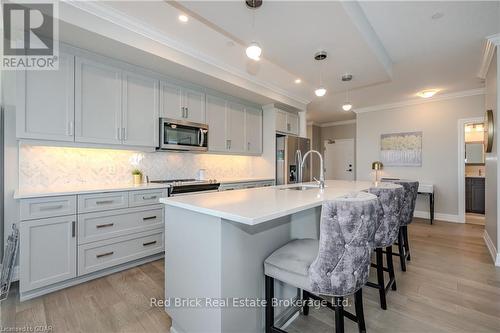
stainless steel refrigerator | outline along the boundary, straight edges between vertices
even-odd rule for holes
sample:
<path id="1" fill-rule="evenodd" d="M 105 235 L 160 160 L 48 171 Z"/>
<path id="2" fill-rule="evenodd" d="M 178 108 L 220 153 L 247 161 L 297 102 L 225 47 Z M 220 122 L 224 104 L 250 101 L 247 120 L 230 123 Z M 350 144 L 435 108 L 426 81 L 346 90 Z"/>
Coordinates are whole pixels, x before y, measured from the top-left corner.
<path id="1" fill-rule="evenodd" d="M 306 152 L 311 149 L 310 139 L 287 135 L 276 135 L 276 184 L 278 185 L 298 183 L 300 179 L 300 161 Z M 302 170 L 302 182 L 308 182 L 311 180 L 310 175 L 310 158 L 304 163 L 304 167 Z"/>

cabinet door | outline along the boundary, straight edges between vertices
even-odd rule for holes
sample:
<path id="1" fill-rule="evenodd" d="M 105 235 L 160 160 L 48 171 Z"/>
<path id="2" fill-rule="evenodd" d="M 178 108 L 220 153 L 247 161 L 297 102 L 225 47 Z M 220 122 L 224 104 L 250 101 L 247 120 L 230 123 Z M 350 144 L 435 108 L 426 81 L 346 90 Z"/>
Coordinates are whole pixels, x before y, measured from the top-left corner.
<path id="1" fill-rule="evenodd" d="M 198 123 L 205 123 L 205 94 L 200 91 L 189 89 L 184 89 L 184 104 L 186 116 L 185 117 L 187 120 Z"/>
<path id="2" fill-rule="evenodd" d="M 228 102 L 228 109 L 227 107 L 228 114 L 227 139 L 228 151 L 232 152 L 236 152 L 240 153 L 245 152 L 246 148 L 245 137 L 245 110 L 244 106 L 233 102 Z"/>
<path id="3" fill-rule="evenodd" d="M 122 84 L 121 71 L 111 66 L 86 59 L 77 57 L 76 61 L 75 94 L 75 141 L 80 142 L 111 144 L 121 144 L 122 117 Z"/>
<path id="4" fill-rule="evenodd" d="M 475 213 L 484 214 L 485 210 L 485 190 L 484 179 L 474 179 L 476 178 L 472 179 L 471 188 L 471 203 L 472 207 L 471 211 Z"/>
<path id="5" fill-rule="evenodd" d="M 58 70 L 34 71 L 19 71 L 17 75 L 17 134 L 17 138 L 42 139 L 64 141 L 74 141 L 74 135 L 73 131 L 74 121 L 74 56 L 60 52 Z"/>
<path id="6" fill-rule="evenodd" d="M 228 150 L 226 142 L 226 130 L 227 126 L 226 119 L 226 102 L 224 99 L 209 95 L 206 95 L 206 120 L 209 127 L 208 138 L 208 147 L 209 151 L 220 151 L 224 152 Z"/>
<path id="7" fill-rule="evenodd" d="M 287 129 L 287 116 L 286 112 L 278 110 L 276 110 L 276 131 L 284 132 L 288 132 Z"/>
<path id="8" fill-rule="evenodd" d="M 245 128 L 247 145 L 246 148 L 247 152 L 253 154 L 262 154 L 262 110 L 251 108 L 246 108 L 245 118 Z"/>
<path id="9" fill-rule="evenodd" d="M 59 217 L 27 221 L 20 222 L 20 288 L 22 292 L 27 291 L 49 285 L 76 277 L 76 216 L 71 216 Z"/>
<path id="10" fill-rule="evenodd" d="M 181 87 L 173 84 L 162 81 L 160 84 L 160 113 L 161 117 L 176 119 L 185 119 L 185 114 L 183 106 L 183 92 Z"/>
<path id="11" fill-rule="evenodd" d="M 149 77 L 131 73 L 124 73 L 123 78 L 123 125 L 124 131 L 122 140 L 124 144 L 133 146 L 158 147 L 159 113 L 159 81 Z"/>
<path id="12" fill-rule="evenodd" d="M 287 114 L 287 132 L 291 133 L 295 135 L 298 135 L 299 131 L 299 118 L 297 115 L 288 113 L 290 114 Z"/>

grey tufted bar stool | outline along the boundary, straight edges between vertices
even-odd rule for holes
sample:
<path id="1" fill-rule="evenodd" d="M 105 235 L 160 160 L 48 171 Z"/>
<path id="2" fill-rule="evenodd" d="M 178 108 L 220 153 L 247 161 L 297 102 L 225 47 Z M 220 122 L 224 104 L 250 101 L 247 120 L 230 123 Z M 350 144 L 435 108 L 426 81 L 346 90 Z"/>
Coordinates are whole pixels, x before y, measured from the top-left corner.
<path id="1" fill-rule="evenodd" d="M 395 179 L 391 180 L 387 180 L 391 182 L 403 186 L 404 192 L 403 204 L 401 212 L 401 224 L 398 236 L 398 253 L 393 253 L 394 256 L 398 256 L 400 258 L 401 270 L 406 272 L 406 260 L 410 261 L 411 260 L 407 227 L 412 221 L 418 192 L 419 182 L 417 181 Z"/>
<path id="2" fill-rule="evenodd" d="M 377 270 L 377 283 L 367 282 L 367 286 L 373 287 L 379 289 L 380 304 L 382 309 L 387 309 L 386 295 L 390 288 L 396 291 L 396 285 L 393 262 L 392 247 L 398 238 L 401 220 L 400 218 L 404 194 L 404 190 L 402 186 L 394 183 L 379 183 L 371 188 L 367 191 L 377 196 L 379 200 L 380 208 L 383 213 L 380 223 L 376 231 L 374 245 L 376 257 L 376 263 L 371 265 Z M 384 272 L 388 272 L 390 278 L 386 286 L 384 282 Z M 383 249 L 385 248 L 387 267 L 384 267 L 383 256 Z"/>
<path id="3" fill-rule="evenodd" d="M 308 315 L 308 307 L 307 302 L 310 298 L 321 299 L 319 295 L 334 297 L 334 304 L 328 301 L 328 307 L 335 311 L 335 332 L 344 332 L 344 316 L 358 323 L 359 332 L 366 332 L 363 312 L 362 293 L 362 287 L 367 282 L 375 234 L 381 215 L 377 197 L 369 193 L 359 192 L 323 203 L 320 226 L 320 239 L 297 239 L 291 241 L 271 254 L 264 263 L 266 294 L 266 333 L 285 332 L 274 326 L 274 309 L 272 305 L 272 300 L 274 296 L 274 278 L 303 290 L 303 298 L 306 304 L 303 308 L 304 315 Z M 344 310 L 342 303 L 344 297 L 355 294 L 355 315 Z"/>

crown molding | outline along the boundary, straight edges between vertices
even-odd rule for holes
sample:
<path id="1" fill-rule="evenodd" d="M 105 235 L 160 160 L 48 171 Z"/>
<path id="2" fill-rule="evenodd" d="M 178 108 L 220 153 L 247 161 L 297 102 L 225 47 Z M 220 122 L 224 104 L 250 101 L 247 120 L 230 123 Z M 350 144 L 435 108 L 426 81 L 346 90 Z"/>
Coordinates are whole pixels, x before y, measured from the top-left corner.
<path id="1" fill-rule="evenodd" d="M 332 122 L 320 123 L 318 126 L 322 128 L 327 127 L 337 126 L 344 125 L 352 124 L 356 124 L 356 119 L 350 119 L 352 120 L 338 121 Z"/>
<path id="2" fill-rule="evenodd" d="M 440 95 L 427 99 L 414 99 L 393 103 L 372 106 L 356 109 L 352 111 L 357 114 L 371 112 L 387 110 L 405 107 L 419 105 L 458 98 L 480 95 L 485 95 L 485 89 L 483 88 L 468 90 L 452 93 Z"/>
<path id="3" fill-rule="evenodd" d="M 93 1 L 66 0 L 65 3 L 118 26 L 125 29 L 143 36 L 207 64 L 212 66 L 257 85 L 302 104 L 307 105 L 310 101 L 301 97 L 293 95 L 279 87 L 264 81 L 260 80 L 237 68 L 229 65 L 214 58 L 202 53 L 197 50 L 166 36 L 164 33 L 132 17 L 110 7 Z"/>
<path id="4" fill-rule="evenodd" d="M 482 79 L 485 79 L 490 65 L 495 51 L 496 47 L 500 45 L 500 34 L 495 34 L 497 35 L 492 35 L 487 37 L 484 43 L 482 55 L 482 59 L 479 70 L 477 76 Z"/>

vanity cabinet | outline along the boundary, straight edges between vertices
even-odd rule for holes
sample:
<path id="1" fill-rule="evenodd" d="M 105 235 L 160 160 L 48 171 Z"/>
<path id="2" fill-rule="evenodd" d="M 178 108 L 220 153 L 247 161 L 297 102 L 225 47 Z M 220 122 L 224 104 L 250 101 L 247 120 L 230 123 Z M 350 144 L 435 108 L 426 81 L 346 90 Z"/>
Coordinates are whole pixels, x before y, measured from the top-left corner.
<path id="1" fill-rule="evenodd" d="M 59 70 L 42 70 L 38 71 L 26 70 L 20 70 L 16 75 L 16 137 L 24 139 L 33 139 L 67 141 L 74 141 L 74 135 L 73 131 L 74 121 L 74 56 L 60 51 L 59 58 Z"/>
<path id="2" fill-rule="evenodd" d="M 160 113 L 162 117 L 199 123 L 205 123 L 205 94 L 201 91 L 194 89 L 182 87 L 173 83 L 161 81 L 160 94 Z"/>
<path id="3" fill-rule="evenodd" d="M 465 187 L 466 189 L 466 212 L 482 214 L 486 213 L 485 212 L 485 179 L 480 177 L 466 177 Z"/>
<path id="4" fill-rule="evenodd" d="M 298 115 L 291 113 L 278 109 L 276 109 L 276 131 L 289 134 L 298 135 L 299 133 L 299 119 Z"/>
<path id="5" fill-rule="evenodd" d="M 253 107 L 217 96 L 207 95 L 206 100 L 206 118 L 209 129 L 208 149 L 212 152 L 232 153 L 242 155 L 258 155 L 262 154 L 262 110 L 257 108 Z"/>

